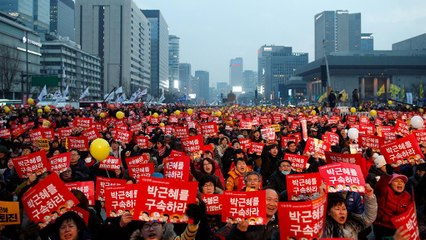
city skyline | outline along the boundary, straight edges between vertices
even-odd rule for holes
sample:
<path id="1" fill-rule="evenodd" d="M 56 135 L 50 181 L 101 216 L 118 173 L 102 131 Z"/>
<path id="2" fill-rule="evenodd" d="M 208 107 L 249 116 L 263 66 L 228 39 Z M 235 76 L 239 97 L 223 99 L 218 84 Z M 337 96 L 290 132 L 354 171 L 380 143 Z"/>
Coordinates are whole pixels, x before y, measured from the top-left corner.
<path id="1" fill-rule="evenodd" d="M 236 0 L 231 2 L 222 0 L 216 1 L 197 1 L 193 0 L 177 1 L 153 0 L 134 0 L 141 9 L 157 9 L 161 11 L 169 26 L 169 33 L 180 36 L 180 63 L 191 63 L 193 71 L 198 70 L 204 70 L 210 72 L 210 86 L 216 86 L 216 82 L 229 82 L 229 60 L 236 57 L 242 57 L 244 61 L 244 70 L 257 70 L 257 50 L 263 45 L 279 45 L 292 47 L 294 52 L 309 52 L 309 61 L 314 61 L 314 16 L 322 11 L 347 10 L 351 13 L 361 13 L 361 31 L 373 33 L 375 50 L 391 50 L 392 44 L 421 34 L 426 33 L 426 14 L 423 10 L 426 6 L 426 2 L 419 0 L 411 1 L 409 5 L 402 1 L 389 1 L 381 0 L 372 2 L 362 1 L 355 2 L 347 0 L 337 2 L 325 1 L 300 1 L 292 0 L 283 2 L 278 0 L 256 1 L 250 1 Z"/>

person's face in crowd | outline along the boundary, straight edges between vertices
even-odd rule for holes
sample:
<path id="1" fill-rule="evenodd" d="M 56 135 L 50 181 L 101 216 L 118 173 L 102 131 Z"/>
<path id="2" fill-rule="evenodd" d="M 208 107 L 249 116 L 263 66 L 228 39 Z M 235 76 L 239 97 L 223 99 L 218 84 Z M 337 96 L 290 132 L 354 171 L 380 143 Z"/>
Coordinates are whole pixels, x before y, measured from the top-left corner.
<path id="1" fill-rule="evenodd" d="M 344 203 L 340 203 L 330 208 L 330 215 L 336 222 L 340 224 L 344 224 L 346 221 L 348 212 L 347 211 L 346 205 Z"/>
<path id="2" fill-rule="evenodd" d="M 254 135 L 255 139 L 261 138 L 260 137 L 260 132 L 256 131 L 255 133 L 254 131 Z"/>
<path id="3" fill-rule="evenodd" d="M 212 173 L 213 167 L 212 163 L 207 160 L 204 160 L 203 163 L 203 168 L 205 172 L 209 174 Z"/>
<path id="4" fill-rule="evenodd" d="M 160 142 L 157 142 L 156 145 L 157 148 L 162 148 L 163 146 L 164 145 Z"/>
<path id="5" fill-rule="evenodd" d="M 11 169 L 14 167 L 12 159 L 9 159 L 7 165 L 8 168 Z"/>
<path id="6" fill-rule="evenodd" d="M 117 151 L 119 148 L 119 144 L 117 142 L 113 142 L 111 145 L 111 149 L 114 151 Z"/>
<path id="7" fill-rule="evenodd" d="M 426 171 L 420 170 L 418 170 L 416 171 L 418 176 L 421 178 L 425 175 Z"/>
<path id="8" fill-rule="evenodd" d="M 242 173 L 246 172 L 247 168 L 246 162 L 244 161 L 237 161 L 236 168 L 237 171 L 241 173 Z"/>
<path id="9" fill-rule="evenodd" d="M 203 194 L 214 194 L 215 187 L 214 186 L 213 182 L 207 182 L 202 186 Z"/>
<path id="10" fill-rule="evenodd" d="M 240 148 L 240 143 L 239 142 L 236 142 L 233 144 L 233 148 L 236 149 L 240 149 L 241 147 Z"/>
<path id="11" fill-rule="evenodd" d="M 55 150 L 53 153 L 53 156 L 61 154 L 60 153 L 60 151 L 59 150 Z"/>
<path id="12" fill-rule="evenodd" d="M 276 147 L 272 147 L 274 148 L 270 149 L 270 154 L 274 157 L 276 157 L 278 154 L 278 148 Z"/>
<path id="13" fill-rule="evenodd" d="M 292 152 L 296 152 L 297 147 L 295 143 L 291 143 L 288 147 L 289 151 Z"/>
<path id="14" fill-rule="evenodd" d="M 347 134 L 346 129 L 342 129 L 340 132 L 343 138 L 346 138 L 347 136 Z"/>
<path id="15" fill-rule="evenodd" d="M 247 188 L 252 189 L 258 190 L 260 186 L 260 179 L 258 175 L 252 174 L 247 177 L 247 181 L 246 184 Z"/>
<path id="16" fill-rule="evenodd" d="M 71 157 L 70 164 L 72 165 L 76 165 L 78 162 L 80 158 L 80 157 L 79 153 L 77 151 L 73 150 L 72 152 L 71 150 Z"/>
<path id="17" fill-rule="evenodd" d="M 31 154 L 31 149 L 29 148 L 24 148 L 22 151 L 22 156 L 25 156 Z"/>
<path id="18" fill-rule="evenodd" d="M 162 239 L 164 228 L 163 224 L 162 224 L 158 222 L 148 222 L 144 224 L 142 228 L 142 236 L 144 240 L 158 240 Z"/>
<path id="19" fill-rule="evenodd" d="M 399 178 L 397 178 L 391 182 L 391 187 L 394 191 L 398 193 L 402 193 L 403 192 L 405 188 L 405 184 L 403 180 Z"/>
<path id="20" fill-rule="evenodd" d="M 278 200 L 278 195 L 276 191 L 272 189 L 266 189 L 266 214 L 267 218 L 270 218 L 277 212 L 279 199 Z"/>
<path id="21" fill-rule="evenodd" d="M 222 139 L 221 143 L 224 147 L 225 146 L 228 144 L 228 141 L 225 137 L 224 139 Z"/>
<path id="22" fill-rule="evenodd" d="M 204 158 L 208 158 L 213 159 L 212 153 L 209 151 L 205 151 L 207 152 L 204 152 L 203 156 Z"/>
<path id="23" fill-rule="evenodd" d="M 67 168 L 64 172 L 60 173 L 63 175 L 61 175 L 63 180 L 66 181 L 71 181 L 72 179 L 72 172 L 71 168 Z"/>
<path id="24" fill-rule="evenodd" d="M 56 148 L 59 147 L 59 142 L 55 141 L 53 142 L 52 143 L 52 148 Z"/>
<path id="25" fill-rule="evenodd" d="M 280 172 L 281 172 L 286 175 L 290 173 L 291 169 L 291 164 L 289 164 L 289 163 L 285 161 L 280 163 L 279 168 Z"/>
<path id="26" fill-rule="evenodd" d="M 196 152 L 191 152 L 190 157 L 191 159 L 195 161 L 199 161 L 201 157 L 201 153 L 198 151 L 194 151 Z"/>
<path id="27" fill-rule="evenodd" d="M 77 240 L 78 238 L 78 229 L 76 224 L 73 220 L 69 219 L 71 220 L 64 221 L 60 227 L 59 231 L 60 239 L 61 240 Z"/>

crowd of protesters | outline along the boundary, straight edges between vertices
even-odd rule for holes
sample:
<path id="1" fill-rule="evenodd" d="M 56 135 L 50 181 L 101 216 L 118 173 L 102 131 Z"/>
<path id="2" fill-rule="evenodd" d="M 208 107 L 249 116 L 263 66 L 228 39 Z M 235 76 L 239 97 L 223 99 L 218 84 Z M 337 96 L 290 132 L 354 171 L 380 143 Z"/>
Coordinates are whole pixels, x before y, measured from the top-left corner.
<path id="1" fill-rule="evenodd" d="M 233 106 L 218 108 L 189 107 L 181 105 L 171 105 L 148 107 L 140 103 L 131 105 L 95 105 L 83 109 L 44 107 L 35 105 L 11 106 L 0 109 L 0 129 L 10 129 L 10 133 L 0 137 L 0 201 L 20 202 L 21 216 L 20 225 L 0 225 L 0 239 L 254 239 L 280 239 L 280 219 L 278 215 L 278 205 L 282 202 L 288 202 L 286 176 L 304 173 L 315 173 L 328 162 L 316 153 L 305 153 L 307 139 L 303 137 L 297 141 L 282 142 L 283 137 L 302 135 L 303 129 L 299 119 L 307 119 L 306 131 L 307 137 L 320 139 L 330 131 L 339 135 L 338 143 L 331 147 L 330 151 L 336 153 L 352 153 L 350 145 L 358 143 L 356 139 L 350 139 L 348 135 L 349 124 L 347 116 L 362 116 L 356 113 L 327 112 L 316 107 L 249 107 Z M 47 158 L 70 151 L 70 165 L 58 175 L 64 183 L 96 180 L 98 176 L 125 180 L 129 184 L 136 184 L 137 180 L 129 174 L 126 158 L 145 155 L 154 166 L 153 178 L 164 178 L 164 165 L 172 151 L 184 152 L 190 157 L 189 180 L 197 182 L 199 194 L 222 194 L 227 191 L 248 192 L 264 190 L 266 199 L 266 222 L 261 225 L 251 225 L 247 219 L 241 219 L 236 223 L 222 222 L 221 215 L 207 215 L 205 205 L 199 195 L 196 204 L 189 204 L 186 212 L 188 223 L 174 223 L 158 221 L 138 221 L 128 212 L 116 217 L 106 217 L 103 202 L 97 200 L 91 206 L 82 191 L 72 190 L 72 194 L 79 200 L 79 207 L 89 212 L 88 224 L 75 212 L 69 211 L 58 217 L 54 223 L 43 225 L 30 221 L 22 205 L 22 196 L 53 172 L 33 172 L 26 178 L 20 178 L 14 167 L 13 159 L 39 151 L 39 146 L 28 136 L 33 129 L 44 128 L 53 129 L 56 133 L 58 129 L 72 127 L 71 136 L 81 136 L 86 129 L 73 126 L 74 118 L 89 118 L 105 127 L 97 133 L 110 144 L 110 155 L 122 160 L 120 168 L 113 171 L 99 170 L 99 162 L 93 157 L 88 149 L 82 150 L 69 147 L 65 138 L 58 135 L 49 140 Z M 426 239 L 426 176 L 426 166 L 424 161 L 408 162 L 394 166 L 381 153 L 368 148 L 358 147 L 367 172 L 364 177 L 366 181 L 365 191 L 359 193 L 355 191 L 342 191 L 335 193 L 327 193 L 324 183 L 319 193 L 301 201 L 312 200 L 327 194 L 326 220 L 322 232 L 323 238 L 382 239 L 389 237 L 396 239 L 411 239 L 405 228 L 393 225 L 392 218 L 406 212 L 411 203 L 415 202 L 420 239 Z M 376 106 L 366 102 L 356 109 L 365 113 L 372 125 L 395 126 L 397 121 L 409 121 L 410 117 L 416 115 L 424 116 L 422 109 L 401 108 L 375 109 L 386 113 L 386 117 L 368 113 Z M 173 131 L 178 127 L 186 127 L 189 136 L 202 135 L 200 124 L 214 121 L 217 125 L 217 133 L 203 136 L 204 146 L 209 146 L 200 151 L 186 152 L 181 140 Z M 141 147 L 133 141 L 126 143 L 115 140 L 113 132 L 118 120 L 127 126 L 142 123 L 142 128 L 132 132 L 133 136 L 149 136 L 148 147 Z M 305 168 L 297 170 L 292 167 L 293 162 L 285 158 L 285 154 L 307 155 L 309 161 Z M 260 131 L 266 124 L 277 124 L 279 128 L 273 140 L 264 138 Z M 251 153 L 242 143 L 242 139 L 249 139 L 251 143 L 263 143 L 263 150 Z M 27 123 L 35 123 L 29 128 L 15 136 L 16 129 Z M 251 120 L 251 128 L 242 128 L 241 122 L 245 119 Z M 426 155 L 426 143 L 420 143 L 421 151 Z M 125 114 L 121 119 L 116 119 L 119 111 Z M 329 120 L 333 115 L 341 117 L 336 121 Z M 395 133 L 397 139 L 405 136 Z M 154 123 L 150 121 L 151 117 L 157 119 Z M 281 116 L 278 121 L 272 116 Z M 287 239 L 297 239 L 287 235 Z M 171 122 L 172 116 L 176 121 Z"/>

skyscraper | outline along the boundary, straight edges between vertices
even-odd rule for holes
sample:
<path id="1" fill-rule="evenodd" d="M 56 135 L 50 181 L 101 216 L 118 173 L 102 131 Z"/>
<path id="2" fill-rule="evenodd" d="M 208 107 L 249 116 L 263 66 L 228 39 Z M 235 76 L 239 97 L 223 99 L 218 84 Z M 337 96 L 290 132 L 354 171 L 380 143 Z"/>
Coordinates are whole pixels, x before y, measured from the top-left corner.
<path id="1" fill-rule="evenodd" d="M 150 29 L 149 22 L 137 5 L 133 1 L 107 0 L 100 1 L 96 0 L 76 0 L 75 10 L 76 26 L 76 42 L 81 45 L 82 50 L 100 57 L 103 63 L 101 71 L 103 74 L 102 88 L 104 94 L 109 92 L 115 87 L 122 86 L 127 96 L 139 88 L 150 88 Z"/>
<path id="2" fill-rule="evenodd" d="M 150 22 L 151 40 L 151 94 L 155 97 L 160 97 L 163 91 L 168 90 L 169 86 L 169 75 L 168 70 L 169 62 L 168 58 L 169 56 L 168 45 L 169 38 L 168 27 L 166 22 L 159 10 L 142 10 L 143 13 Z"/>
<path id="3" fill-rule="evenodd" d="M 49 30 L 49 26 L 50 18 L 49 20 L 50 10 L 50 4 L 49 0 L 2 0 L 0 3 L 0 10 L 7 13 L 12 16 L 15 17 L 26 26 L 34 30 L 39 33 L 47 33 Z"/>
<path id="4" fill-rule="evenodd" d="M 315 15 L 315 60 L 324 56 L 324 51 L 327 55 L 332 52 L 347 51 L 356 51 L 361 49 L 361 14 L 357 13 L 349 14 L 349 12 L 345 10 L 339 10 L 335 11 L 325 11 Z"/>
<path id="5" fill-rule="evenodd" d="M 182 85 L 179 81 L 179 37 L 173 35 L 169 35 L 169 89 L 171 90 L 173 89 L 180 90 L 182 89 Z"/>
<path id="6" fill-rule="evenodd" d="M 74 0 L 50 0 L 50 32 L 63 37 L 67 37 L 74 42 L 75 36 L 74 13 Z"/>
<path id="7" fill-rule="evenodd" d="M 181 92 L 182 92 L 188 96 L 189 93 L 195 93 L 195 91 L 193 92 L 191 92 L 191 64 L 187 63 L 179 63 L 179 74 L 180 88 Z"/>
<path id="8" fill-rule="evenodd" d="M 197 97 L 198 101 L 206 102 L 209 101 L 209 72 L 200 70 L 196 71 L 195 72 L 195 77 L 194 82 L 195 80 L 198 84 L 198 86 Z"/>
<path id="9" fill-rule="evenodd" d="M 229 71 L 229 83 L 232 90 L 232 87 L 236 87 L 238 86 L 242 87 L 243 83 L 243 59 L 239 57 L 235 58 L 230 60 Z"/>
<path id="10" fill-rule="evenodd" d="M 253 92 L 255 91 L 257 87 L 258 79 L 257 72 L 250 70 L 245 70 L 243 73 L 243 90 L 246 92 Z"/>
<path id="11" fill-rule="evenodd" d="M 292 53 L 292 47 L 276 46 L 271 46 L 263 45 L 258 52 L 258 81 L 261 89 L 260 93 L 264 95 L 267 100 L 277 100 L 285 93 L 280 93 L 279 90 L 280 84 L 284 84 L 293 76 L 296 69 L 307 64 L 308 64 L 308 53 Z"/>
<path id="12" fill-rule="evenodd" d="M 372 33 L 361 33 L 361 51 L 374 51 L 374 38 Z"/>

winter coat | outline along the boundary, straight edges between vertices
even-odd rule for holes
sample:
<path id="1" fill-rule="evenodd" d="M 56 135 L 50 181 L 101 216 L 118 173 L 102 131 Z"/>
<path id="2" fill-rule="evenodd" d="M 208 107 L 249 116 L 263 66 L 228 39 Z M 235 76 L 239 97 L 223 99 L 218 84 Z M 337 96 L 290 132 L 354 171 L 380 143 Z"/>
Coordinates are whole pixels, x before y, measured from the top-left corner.
<path id="1" fill-rule="evenodd" d="M 237 191 L 243 188 L 241 187 L 243 186 L 238 186 L 239 184 L 239 179 L 244 177 L 244 174 L 251 171 L 251 169 L 247 167 L 247 169 L 245 173 L 241 173 L 238 171 L 237 171 L 235 167 L 228 173 L 229 176 L 226 181 L 226 185 L 225 190 L 230 191 Z"/>
<path id="2" fill-rule="evenodd" d="M 279 229 L 278 220 L 275 216 L 265 225 L 250 225 L 248 228 L 246 232 L 243 232 L 238 229 L 236 225 L 233 226 L 229 234 L 226 238 L 228 240 L 279 240 Z"/>
<path id="3" fill-rule="evenodd" d="M 198 225 L 190 224 L 188 224 L 185 230 L 180 236 L 176 236 L 176 234 L 174 230 L 173 224 L 167 223 L 165 225 L 165 230 L 161 239 L 162 240 L 194 240 L 198 229 Z M 142 231 L 139 229 L 132 233 L 130 240 L 143 240 L 142 235 Z"/>

